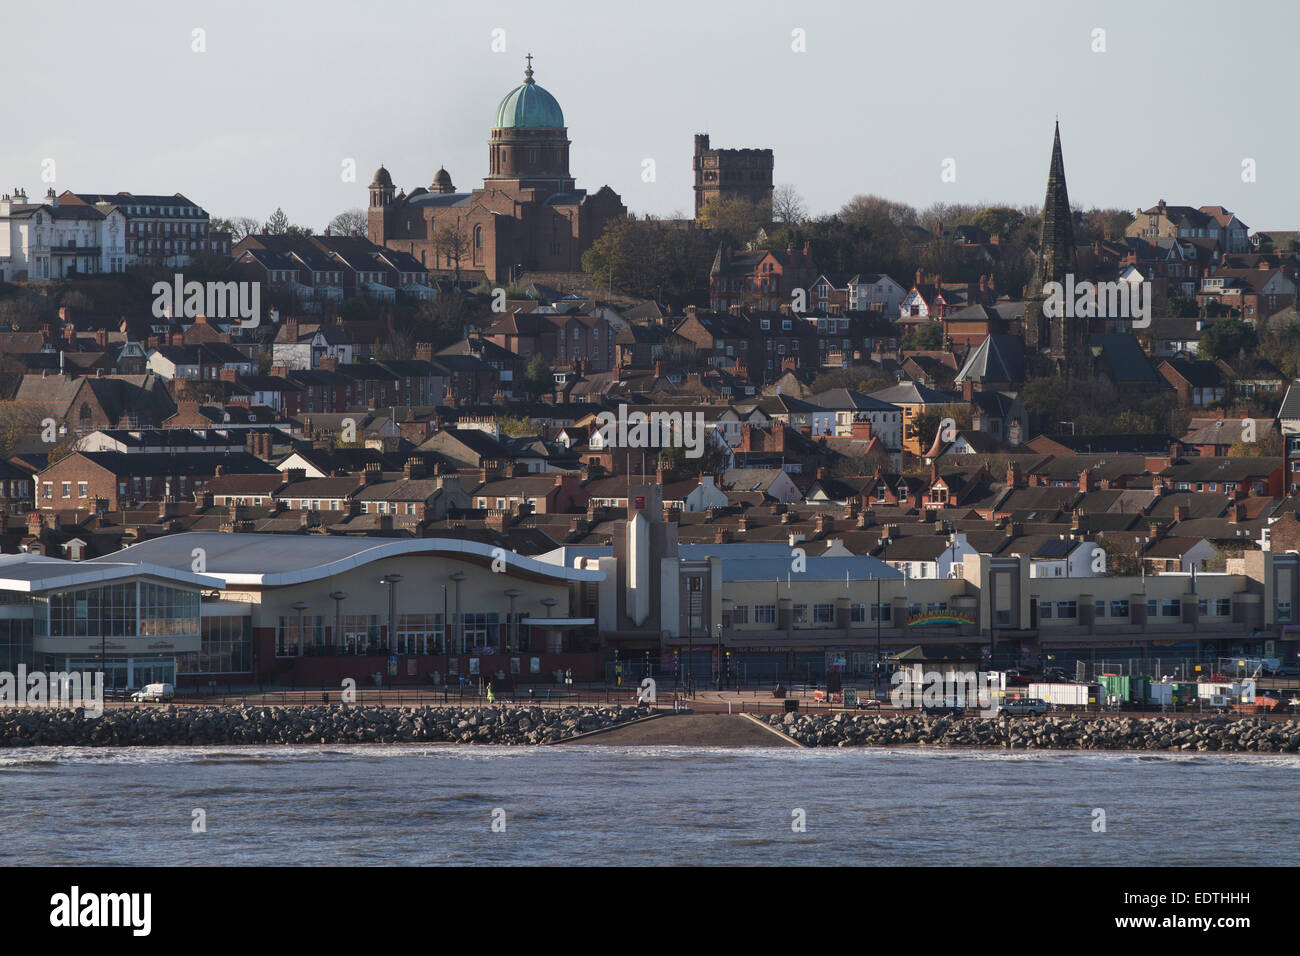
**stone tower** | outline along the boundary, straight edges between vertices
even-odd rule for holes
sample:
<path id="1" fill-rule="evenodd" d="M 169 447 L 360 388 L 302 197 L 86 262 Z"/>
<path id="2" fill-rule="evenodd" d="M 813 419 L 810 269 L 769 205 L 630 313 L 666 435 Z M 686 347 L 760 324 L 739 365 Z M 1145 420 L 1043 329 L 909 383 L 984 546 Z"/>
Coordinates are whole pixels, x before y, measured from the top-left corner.
<path id="1" fill-rule="evenodd" d="M 382 164 L 376 171 L 368 188 L 369 196 L 369 206 L 367 211 L 368 225 L 368 238 L 377 244 L 384 244 L 388 231 L 387 214 L 395 199 L 395 188 L 390 174 Z"/>
<path id="2" fill-rule="evenodd" d="M 1072 375 L 1082 374 L 1087 368 L 1088 321 L 1063 315 L 1049 316 L 1045 307 L 1047 299 L 1043 288 L 1050 282 L 1065 283 L 1067 274 L 1075 273 L 1075 250 L 1071 212 L 1064 169 L 1058 122 L 1056 126 L 1041 224 L 1038 262 L 1025 293 L 1025 331 L 1026 357 L 1039 372 Z M 1067 308 L 1053 310 L 1062 313 L 1068 309 L 1068 303 L 1061 303 Z"/>
<path id="3" fill-rule="evenodd" d="M 702 207 L 712 198 L 743 199 L 755 204 L 772 199 L 774 162 L 772 149 L 711 149 L 709 134 L 695 134 L 693 159 L 695 215 L 698 219 Z"/>

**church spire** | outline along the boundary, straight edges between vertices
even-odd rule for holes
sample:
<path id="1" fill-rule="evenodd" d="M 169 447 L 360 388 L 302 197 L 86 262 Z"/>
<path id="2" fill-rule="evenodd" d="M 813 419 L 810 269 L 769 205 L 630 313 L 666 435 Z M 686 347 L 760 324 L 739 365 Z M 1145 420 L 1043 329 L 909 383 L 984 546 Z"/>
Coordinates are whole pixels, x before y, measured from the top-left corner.
<path id="1" fill-rule="evenodd" d="M 1038 292 L 1043 282 L 1054 281 L 1063 281 L 1065 273 L 1072 271 L 1074 244 L 1071 212 L 1065 175 L 1058 120 L 1056 124 L 1040 232 L 1039 265 L 1036 278 L 1040 280 Z"/>
<path id="2" fill-rule="evenodd" d="M 1078 370 L 1075 366 L 1082 360 L 1087 338 L 1087 320 L 1074 320 L 1059 314 L 1049 318 L 1045 311 L 1046 300 L 1045 287 L 1049 283 L 1065 284 L 1067 274 L 1075 272 L 1075 247 L 1071 211 L 1065 173 L 1058 120 L 1055 129 L 1044 204 L 1041 218 L 1038 260 L 1026 292 L 1025 330 L 1027 351 L 1040 355 L 1050 355 L 1067 375 Z"/>

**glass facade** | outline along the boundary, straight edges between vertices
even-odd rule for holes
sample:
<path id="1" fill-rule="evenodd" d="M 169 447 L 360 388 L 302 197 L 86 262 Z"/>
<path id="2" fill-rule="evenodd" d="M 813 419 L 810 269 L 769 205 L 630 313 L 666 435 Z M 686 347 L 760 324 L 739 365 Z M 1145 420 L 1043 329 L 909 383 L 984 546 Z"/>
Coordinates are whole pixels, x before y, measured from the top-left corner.
<path id="1" fill-rule="evenodd" d="M 141 582 L 139 586 L 140 592 L 140 632 L 142 636 L 192 636 L 200 633 L 200 594 L 196 591 L 189 591 L 148 582 Z"/>
<path id="2" fill-rule="evenodd" d="M 33 597 L 35 637 L 190 637 L 199 635 L 199 593 L 148 582 L 109 585 L 66 591 L 56 591 Z"/>
<path id="3" fill-rule="evenodd" d="M 15 674 L 20 664 L 33 665 L 33 621 L 29 618 L 0 618 L 0 670 Z"/>
<path id="4" fill-rule="evenodd" d="M 201 637 L 200 650 L 196 653 L 177 654 L 177 669 L 179 673 L 210 674 L 245 673 L 252 670 L 251 635 L 251 620 L 247 617 L 204 617 L 201 622 Z"/>

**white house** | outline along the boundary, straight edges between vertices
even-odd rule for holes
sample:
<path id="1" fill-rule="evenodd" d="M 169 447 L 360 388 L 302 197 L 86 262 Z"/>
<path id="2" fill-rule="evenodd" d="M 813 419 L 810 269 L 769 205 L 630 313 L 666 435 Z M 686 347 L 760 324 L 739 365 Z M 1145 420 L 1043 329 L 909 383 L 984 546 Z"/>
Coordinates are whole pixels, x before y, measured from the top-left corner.
<path id="1" fill-rule="evenodd" d="M 901 407 L 849 389 L 839 388 L 813 395 L 811 401 L 831 413 L 833 421 L 832 434 L 839 437 L 854 437 L 854 423 L 870 423 L 872 435 L 878 437 L 888 450 L 896 452 L 902 449 L 903 411 Z"/>
<path id="2" fill-rule="evenodd" d="M 931 534 L 916 534 L 882 540 L 881 550 L 875 555 L 909 579 L 958 578 L 963 576 L 963 561 L 979 553 L 967 540 L 964 531 L 947 535 Z"/>
<path id="3" fill-rule="evenodd" d="M 849 280 L 848 285 L 849 298 L 848 306 L 851 311 L 865 311 L 878 310 L 891 317 L 898 314 L 899 308 L 908 291 L 887 275 L 862 273 Z"/>
<path id="4" fill-rule="evenodd" d="M 111 207 L 102 208 L 74 203 L 62 203 L 51 188 L 42 203 L 28 203 L 25 193 L 5 194 L 0 199 L 0 281 L 53 279 L 76 275 L 126 271 L 126 219 L 121 211 Z"/>
<path id="5" fill-rule="evenodd" d="M 1058 537 L 1044 541 L 1030 554 L 1029 577 L 1034 578 L 1080 578 L 1105 576 L 1106 568 L 1103 560 L 1099 562 L 1095 553 L 1099 546 L 1093 541 L 1075 541 Z M 1007 553 L 1020 553 L 1013 543 Z"/>
<path id="6" fill-rule="evenodd" d="M 715 475 L 703 475 L 695 488 L 685 496 L 683 510 L 690 512 L 699 512 L 706 511 L 711 508 L 725 508 L 729 506 L 729 500 L 727 496 L 717 485 Z"/>

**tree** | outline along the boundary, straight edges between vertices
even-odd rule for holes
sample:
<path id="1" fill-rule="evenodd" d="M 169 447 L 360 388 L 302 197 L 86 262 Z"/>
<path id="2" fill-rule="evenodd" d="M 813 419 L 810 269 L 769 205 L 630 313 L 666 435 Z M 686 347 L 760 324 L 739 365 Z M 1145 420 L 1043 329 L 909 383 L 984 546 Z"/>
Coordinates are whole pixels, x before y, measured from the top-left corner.
<path id="1" fill-rule="evenodd" d="M 1227 318 L 1204 329 L 1197 348 L 1198 359 L 1229 359 L 1237 357 L 1240 352 L 1252 353 L 1258 344 L 1258 338 L 1254 328 L 1236 318 Z"/>
<path id="2" fill-rule="evenodd" d="M 1025 220 L 1025 216 L 1020 210 L 1007 206 L 991 206 L 980 210 L 972 216 L 969 224 L 984 230 L 991 236 L 997 235 L 1000 243 L 1003 239 L 1009 239 L 1017 233 Z"/>
<path id="3" fill-rule="evenodd" d="M 1232 444 L 1229 451 L 1229 457 L 1281 457 L 1285 455 L 1285 443 L 1280 433 L 1271 431 L 1259 436 L 1255 442 L 1238 441 Z"/>
<path id="4" fill-rule="evenodd" d="M 535 401 L 544 394 L 554 388 L 554 378 L 550 365 L 542 354 L 538 352 L 533 355 L 526 368 L 521 383 L 523 389 L 530 399 Z"/>
<path id="5" fill-rule="evenodd" d="M 1121 577 L 1131 577 L 1140 575 L 1142 561 L 1140 556 L 1122 549 L 1119 545 L 1102 534 L 1096 540 L 1105 553 L 1105 565 L 1108 576 Z"/>
<path id="6" fill-rule="evenodd" d="M 281 208 L 277 207 L 264 225 L 264 232 L 269 235 L 283 235 L 289 233 L 291 225 L 287 216 Z"/>
<path id="7" fill-rule="evenodd" d="M 742 247 L 755 240 L 760 230 L 770 228 L 773 220 L 773 203 L 769 200 L 756 203 L 743 199 L 729 199 L 714 197 L 705 203 L 697 217 L 700 224 L 713 232 L 715 240 L 724 241 L 733 246 Z"/>
<path id="8" fill-rule="evenodd" d="M 215 232 L 227 232 L 231 234 L 232 243 L 236 243 L 250 235 L 256 234 L 261 229 L 261 224 L 258 220 L 251 217 L 241 216 L 242 217 L 225 218 L 215 217 L 210 220 L 210 231 Z"/>
<path id="9" fill-rule="evenodd" d="M 659 455 L 659 461 L 667 472 L 671 472 L 679 476 L 695 477 L 707 474 L 719 475 L 728 467 L 729 457 L 724 441 L 713 431 L 705 429 L 702 439 L 703 445 L 701 455 L 693 458 L 686 455 L 686 449 L 677 445 L 662 449 Z"/>
<path id="10" fill-rule="evenodd" d="M 935 320 L 931 320 L 915 326 L 913 330 L 903 340 L 903 348 L 907 350 L 931 350 L 941 348 L 943 339 L 942 330 L 942 322 Z"/>
<path id="11" fill-rule="evenodd" d="M 533 435 L 537 433 L 536 421 L 523 416 L 502 415 L 497 417 L 496 422 L 500 433 L 510 437 L 520 437 Z"/>
<path id="12" fill-rule="evenodd" d="M 703 230 L 681 228 L 654 220 L 637 220 L 623 218 L 610 221 L 602 234 L 582 256 L 582 267 L 592 278 L 595 286 L 661 302 L 700 304 L 707 300 L 707 279 L 716 249 L 715 239 Z"/>
<path id="13" fill-rule="evenodd" d="M 1195 318 L 1198 314 L 1197 305 L 1192 299 L 1170 292 L 1166 298 L 1164 316 L 1171 318 Z"/>
<path id="14" fill-rule="evenodd" d="M 327 228 L 332 235 L 349 235 L 366 236 L 368 229 L 368 217 L 365 210 L 358 208 L 353 208 L 340 213 L 331 219 Z"/>
<path id="15" fill-rule="evenodd" d="M 469 238 L 458 219 L 454 225 L 448 225 L 435 230 L 431 238 L 434 249 L 436 264 L 440 257 L 445 256 L 454 264 L 455 274 L 455 281 L 459 284 L 461 260 L 469 253 Z"/>
<path id="16" fill-rule="evenodd" d="M 772 215 L 774 220 L 786 225 L 796 225 L 804 222 L 807 217 L 807 211 L 803 200 L 793 185 L 787 184 L 775 186 L 772 199 Z"/>

